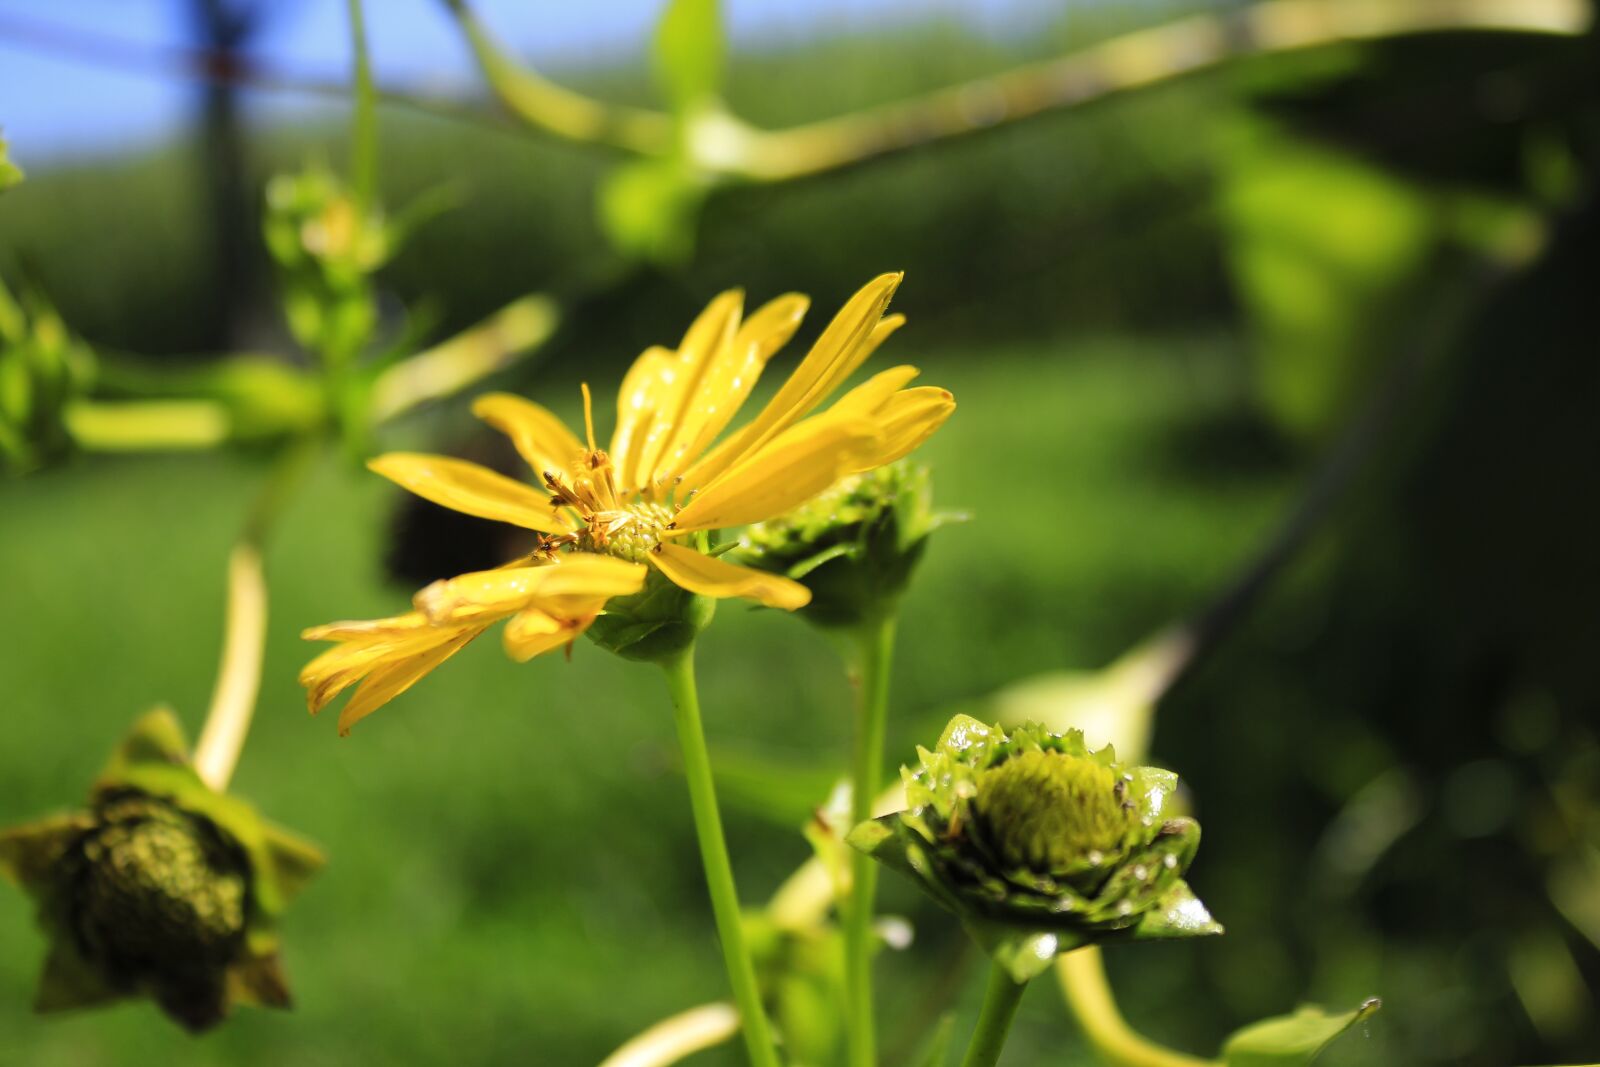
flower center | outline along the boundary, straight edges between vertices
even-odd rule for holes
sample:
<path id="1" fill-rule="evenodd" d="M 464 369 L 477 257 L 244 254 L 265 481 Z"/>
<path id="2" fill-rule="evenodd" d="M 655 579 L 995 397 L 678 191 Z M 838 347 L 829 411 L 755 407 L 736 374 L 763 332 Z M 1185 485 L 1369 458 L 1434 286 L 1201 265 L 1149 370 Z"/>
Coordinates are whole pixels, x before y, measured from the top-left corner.
<path id="1" fill-rule="evenodd" d="M 1138 820 L 1133 805 L 1125 801 L 1126 788 L 1108 767 L 1091 760 L 1051 751 L 1027 751 L 1004 761 L 979 777 L 973 803 L 1003 861 L 1041 873 L 1063 875 L 1099 867 L 1120 857 Z"/>
<path id="2" fill-rule="evenodd" d="M 576 544 L 579 550 L 603 553 L 634 562 L 645 562 L 647 555 L 659 542 L 662 529 L 670 522 L 672 513 L 666 506 L 656 503 L 636 502 L 620 508 L 596 511 L 586 516 L 586 526 L 577 536 Z"/>

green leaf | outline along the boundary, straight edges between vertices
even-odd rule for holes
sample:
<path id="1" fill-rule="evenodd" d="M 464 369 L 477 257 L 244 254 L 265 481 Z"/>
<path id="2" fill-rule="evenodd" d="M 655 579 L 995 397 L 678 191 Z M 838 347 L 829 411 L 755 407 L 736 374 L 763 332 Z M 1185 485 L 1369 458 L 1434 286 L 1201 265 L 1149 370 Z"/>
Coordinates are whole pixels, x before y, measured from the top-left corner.
<path id="1" fill-rule="evenodd" d="M 609 174 L 600 187 L 597 204 L 599 225 L 618 251 L 630 257 L 668 265 L 683 262 L 692 254 L 699 211 L 707 192 L 707 183 L 679 159 L 643 159 L 621 165 Z"/>
<path id="2" fill-rule="evenodd" d="M 1302 1067 L 1313 1062 L 1328 1045 L 1360 1021 L 1368 1018 L 1380 1008 L 1381 1002 L 1373 997 L 1356 1010 L 1339 1014 L 1329 1014 L 1317 1007 L 1305 1005 L 1292 1014 L 1268 1019 L 1247 1026 L 1230 1037 L 1223 1047 L 1223 1060 L 1226 1067 Z"/>
<path id="3" fill-rule="evenodd" d="M 718 0 L 669 0 L 658 24 L 654 45 L 655 73 L 665 96 L 675 111 L 683 113 L 718 95 L 723 82 L 726 48 Z"/>

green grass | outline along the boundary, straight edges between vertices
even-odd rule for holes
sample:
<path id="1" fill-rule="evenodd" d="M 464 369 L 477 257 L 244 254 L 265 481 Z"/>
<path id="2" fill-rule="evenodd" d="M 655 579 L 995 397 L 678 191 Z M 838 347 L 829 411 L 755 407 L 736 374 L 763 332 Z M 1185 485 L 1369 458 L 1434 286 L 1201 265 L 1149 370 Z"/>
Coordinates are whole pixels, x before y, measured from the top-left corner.
<path id="1" fill-rule="evenodd" d="M 259 718 L 234 785 L 276 819 L 323 843 L 333 862 L 286 920 L 287 961 L 299 1003 L 291 1016 L 246 1010 L 216 1035 L 193 1041 L 143 1004 L 66 1019 L 37 1019 L 26 1010 L 43 944 L 20 894 L 0 892 L 0 1062 L 89 1067 L 101 1064 L 590 1063 L 655 1018 L 724 993 L 682 782 L 675 774 L 670 707 L 654 673 L 580 643 L 573 656 L 515 666 L 485 639 L 341 741 L 330 717 L 308 719 L 294 674 L 313 651 L 296 634 L 311 623 L 398 611 L 407 593 L 382 582 L 379 565 L 392 493 L 382 480 L 331 457 L 283 519 L 267 558 L 273 601 Z M 1227 343 L 1187 340 L 933 354 L 922 359 L 927 379 L 955 389 L 961 409 L 926 450 L 941 504 L 971 509 L 975 521 L 939 533 L 905 609 L 888 744 L 896 762 L 933 737 L 948 706 L 1036 671 L 1098 664 L 1200 601 L 1269 527 L 1289 483 L 1280 466 L 1211 453 L 1234 439 L 1244 375 L 1240 354 Z M 0 487 L 0 551 L 8 586 L 0 629 L 6 713 L 0 760 L 0 826 L 77 802 L 117 735 L 140 710 L 165 701 L 197 732 L 219 649 L 223 567 L 231 537 L 263 464 L 238 456 L 99 460 Z M 809 772 L 845 766 L 851 696 L 827 641 L 792 618 L 727 604 L 701 646 L 703 696 L 712 748 Z M 733 805 L 728 826 L 744 898 L 760 902 L 808 849 L 755 808 Z M 908 889 L 886 885 L 885 906 L 916 915 L 932 956 L 890 962 L 888 1003 L 906 1007 L 946 937 Z M 1015 1062 L 1072 1040 L 1053 989 L 1036 989 L 1024 1006 Z M 969 1022 L 982 979 L 974 969 L 964 999 Z"/>

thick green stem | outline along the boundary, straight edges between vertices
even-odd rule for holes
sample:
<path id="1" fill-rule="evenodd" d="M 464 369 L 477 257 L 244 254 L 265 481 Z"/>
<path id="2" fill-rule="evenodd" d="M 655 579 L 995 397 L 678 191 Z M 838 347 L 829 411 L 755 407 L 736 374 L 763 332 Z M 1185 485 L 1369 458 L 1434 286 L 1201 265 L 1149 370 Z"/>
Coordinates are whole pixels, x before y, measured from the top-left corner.
<path id="1" fill-rule="evenodd" d="M 986 995 L 975 1030 L 962 1063 L 962 1067 L 992 1067 L 997 1063 L 1021 1000 L 1026 983 L 1017 983 L 1000 963 L 996 962 L 992 966 Z"/>
<path id="2" fill-rule="evenodd" d="M 879 790 L 888 702 L 889 676 L 895 632 L 895 616 L 891 613 L 863 624 L 858 632 L 858 710 L 853 766 L 851 810 L 851 827 L 872 817 L 872 804 Z M 852 889 L 846 912 L 845 941 L 849 1064 L 853 1067 L 876 1067 L 876 1054 L 871 971 L 874 903 L 878 870 L 876 862 L 864 853 L 852 852 Z"/>
<path id="3" fill-rule="evenodd" d="M 691 647 L 678 656 L 662 663 L 676 713 L 676 723 L 697 835 L 718 932 L 751 1063 L 756 1067 L 778 1067 L 778 1061 L 743 932 L 739 900 L 723 832 L 700 714 Z"/>

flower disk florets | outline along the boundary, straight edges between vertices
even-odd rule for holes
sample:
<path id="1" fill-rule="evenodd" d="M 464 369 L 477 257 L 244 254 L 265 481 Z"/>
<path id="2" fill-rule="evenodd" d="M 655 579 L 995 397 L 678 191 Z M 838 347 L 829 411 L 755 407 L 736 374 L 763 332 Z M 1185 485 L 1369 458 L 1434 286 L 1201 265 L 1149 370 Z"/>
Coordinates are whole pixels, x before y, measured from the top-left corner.
<path id="1" fill-rule="evenodd" d="M 977 822 L 989 838 L 999 858 L 1008 865 L 1058 877 L 1100 869 L 1120 859 L 1130 839 L 1140 830 L 1140 821 L 1127 795 L 1126 782 L 1118 779 L 1109 768 L 1092 760 L 1061 753 L 1041 750 L 1021 753 L 999 764 L 979 779 L 972 807 Z"/>
<path id="2" fill-rule="evenodd" d="M 960 714 L 951 720 L 934 751 L 919 749 L 919 768 L 903 770 L 908 809 L 856 828 L 849 837 L 852 845 L 914 877 L 925 890 L 961 917 L 973 934 L 1022 981 L 1034 975 L 1057 953 L 1087 943 L 1119 939 L 1177 937 L 1221 932 L 1181 878 L 1199 846 L 1199 824 L 1166 810 L 1177 780 L 1169 770 L 1121 765 L 1110 746 L 1090 753 L 1079 730 L 1056 735 L 1032 723 L 1006 732 Z"/>
<path id="3" fill-rule="evenodd" d="M 85 945 L 130 971 L 160 966 L 162 960 L 227 961 L 246 927 L 248 867 L 243 855 L 225 842 L 215 827 L 158 799 L 130 793 L 106 800 L 97 813 L 97 826 L 72 848 L 62 863 L 72 924 Z"/>

